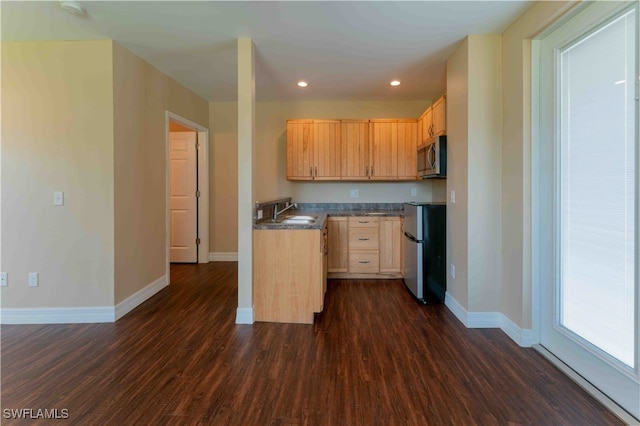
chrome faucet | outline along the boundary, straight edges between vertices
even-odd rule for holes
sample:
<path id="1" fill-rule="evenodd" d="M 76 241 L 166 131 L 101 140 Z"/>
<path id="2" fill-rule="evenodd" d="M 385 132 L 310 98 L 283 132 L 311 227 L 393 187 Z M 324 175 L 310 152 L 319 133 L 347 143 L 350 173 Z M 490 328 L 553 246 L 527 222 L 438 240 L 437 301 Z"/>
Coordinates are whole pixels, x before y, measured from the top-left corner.
<path id="1" fill-rule="evenodd" d="M 290 209 L 291 208 L 297 208 L 297 203 L 290 203 L 292 204 L 287 203 L 287 206 L 283 209 L 279 211 L 278 212 L 277 205 L 277 204 L 274 205 L 273 214 L 273 221 L 276 221 L 278 216 L 279 215 L 284 212 Z"/>

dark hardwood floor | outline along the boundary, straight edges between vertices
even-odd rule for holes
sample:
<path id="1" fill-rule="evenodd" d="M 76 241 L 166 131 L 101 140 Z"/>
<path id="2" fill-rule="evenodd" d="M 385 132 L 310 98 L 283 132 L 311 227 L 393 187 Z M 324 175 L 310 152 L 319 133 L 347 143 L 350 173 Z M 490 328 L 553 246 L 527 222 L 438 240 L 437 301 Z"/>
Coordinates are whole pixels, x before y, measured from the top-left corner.
<path id="1" fill-rule="evenodd" d="M 174 265 L 171 269 L 171 285 L 114 324 L 41 325 L 1 326 L 1 402 L 3 424 L 34 424 L 47 422 L 5 419 L 5 409 L 68 409 L 68 419 L 57 423 L 88 425 L 159 425 L 163 424 L 242 425 L 588 425 L 622 424 L 619 420 L 536 352 L 518 347 L 500 330 L 467 329 L 442 305 L 421 306 L 410 297 L 400 281 L 330 280 L 323 313 L 317 317 L 315 325 L 257 323 L 253 325 L 234 325 L 237 302 L 237 265 L 233 263 L 212 263 L 205 265 Z"/>

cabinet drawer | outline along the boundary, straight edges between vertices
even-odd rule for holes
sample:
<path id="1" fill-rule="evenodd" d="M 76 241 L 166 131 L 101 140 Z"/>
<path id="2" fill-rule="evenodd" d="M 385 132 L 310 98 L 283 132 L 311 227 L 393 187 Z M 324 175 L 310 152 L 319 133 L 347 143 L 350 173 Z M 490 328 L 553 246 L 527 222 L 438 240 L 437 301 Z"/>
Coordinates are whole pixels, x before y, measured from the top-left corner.
<path id="1" fill-rule="evenodd" d="M 370 228 L 378 228 L 379 218 L 377 217 L 349 217 L 349 228 L 361 228 L 365 227 Z"/>
<path id="2" fill-rule="evenodd" d="M 366 249 L 377 250 L 379 247 L 379 229 L 376 224 L 376 228 L 351 228 L 349 231 L 349 250 L 358 249 Z"/>
<path id="3" fill-rule="evenodd" d="M 350 251 L 349 256 L 349 273 L 379 273 L 379 252 L 377 251 Z"/>

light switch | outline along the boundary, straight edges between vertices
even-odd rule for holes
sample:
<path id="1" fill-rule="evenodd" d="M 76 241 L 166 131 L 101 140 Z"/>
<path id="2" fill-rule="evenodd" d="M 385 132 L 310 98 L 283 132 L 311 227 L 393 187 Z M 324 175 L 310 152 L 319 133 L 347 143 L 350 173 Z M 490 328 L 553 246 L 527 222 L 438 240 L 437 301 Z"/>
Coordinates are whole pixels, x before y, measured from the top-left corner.
<path id="1" fill-rule="evenodd" d="M 358 198 L 359 196 L 359 190 L 357 189 L 351 189 L 350 194 L 351 198 Z"/>
<path id="2" fill-rule="evenodd" d="M 417 195 L 417 188 L 411 188 L 411 195 L 412 197 L 416 197 Z"/>
<path id="3" fill-rule="evenodd" d="M 54 206 L 63 206 L 64 204 L 64 192 L 60 191 L 55 191 L 54 194 Z"/>
<path id="4" fill-rule="evenodd" d="M 450 193 L 450 200 L 451 204 L 455 204 L 455 192 L 453 189 Z"/>

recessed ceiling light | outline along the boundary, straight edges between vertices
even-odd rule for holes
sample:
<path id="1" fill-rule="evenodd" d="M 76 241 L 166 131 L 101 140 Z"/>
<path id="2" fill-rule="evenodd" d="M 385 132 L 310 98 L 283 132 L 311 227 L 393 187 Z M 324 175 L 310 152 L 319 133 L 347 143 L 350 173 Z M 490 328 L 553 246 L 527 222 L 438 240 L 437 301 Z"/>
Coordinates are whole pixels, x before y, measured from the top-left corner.
<path id="1" fill-rule="evenodd" d="M 60 2 L 60 7 L 67 12 L 73 15 L 78 16 L 84 16 L 85 14 L 85 10 L 82 6 L 82 5 L 74 1 L 64 1 Z"/>
<path id="2" fill-rule="evenodd" d="M 308 85 L 308 83 L 304 81 L 300 81 L 296 84 L 300 87 L 307 87 Z"/>
<path id="3" fill-rule="evenodd" d="M 390 85 L 393 86 L 399 86 L 401 84 L 400 81 L 396 80 L 394 80 L 390 82 Z"/>

